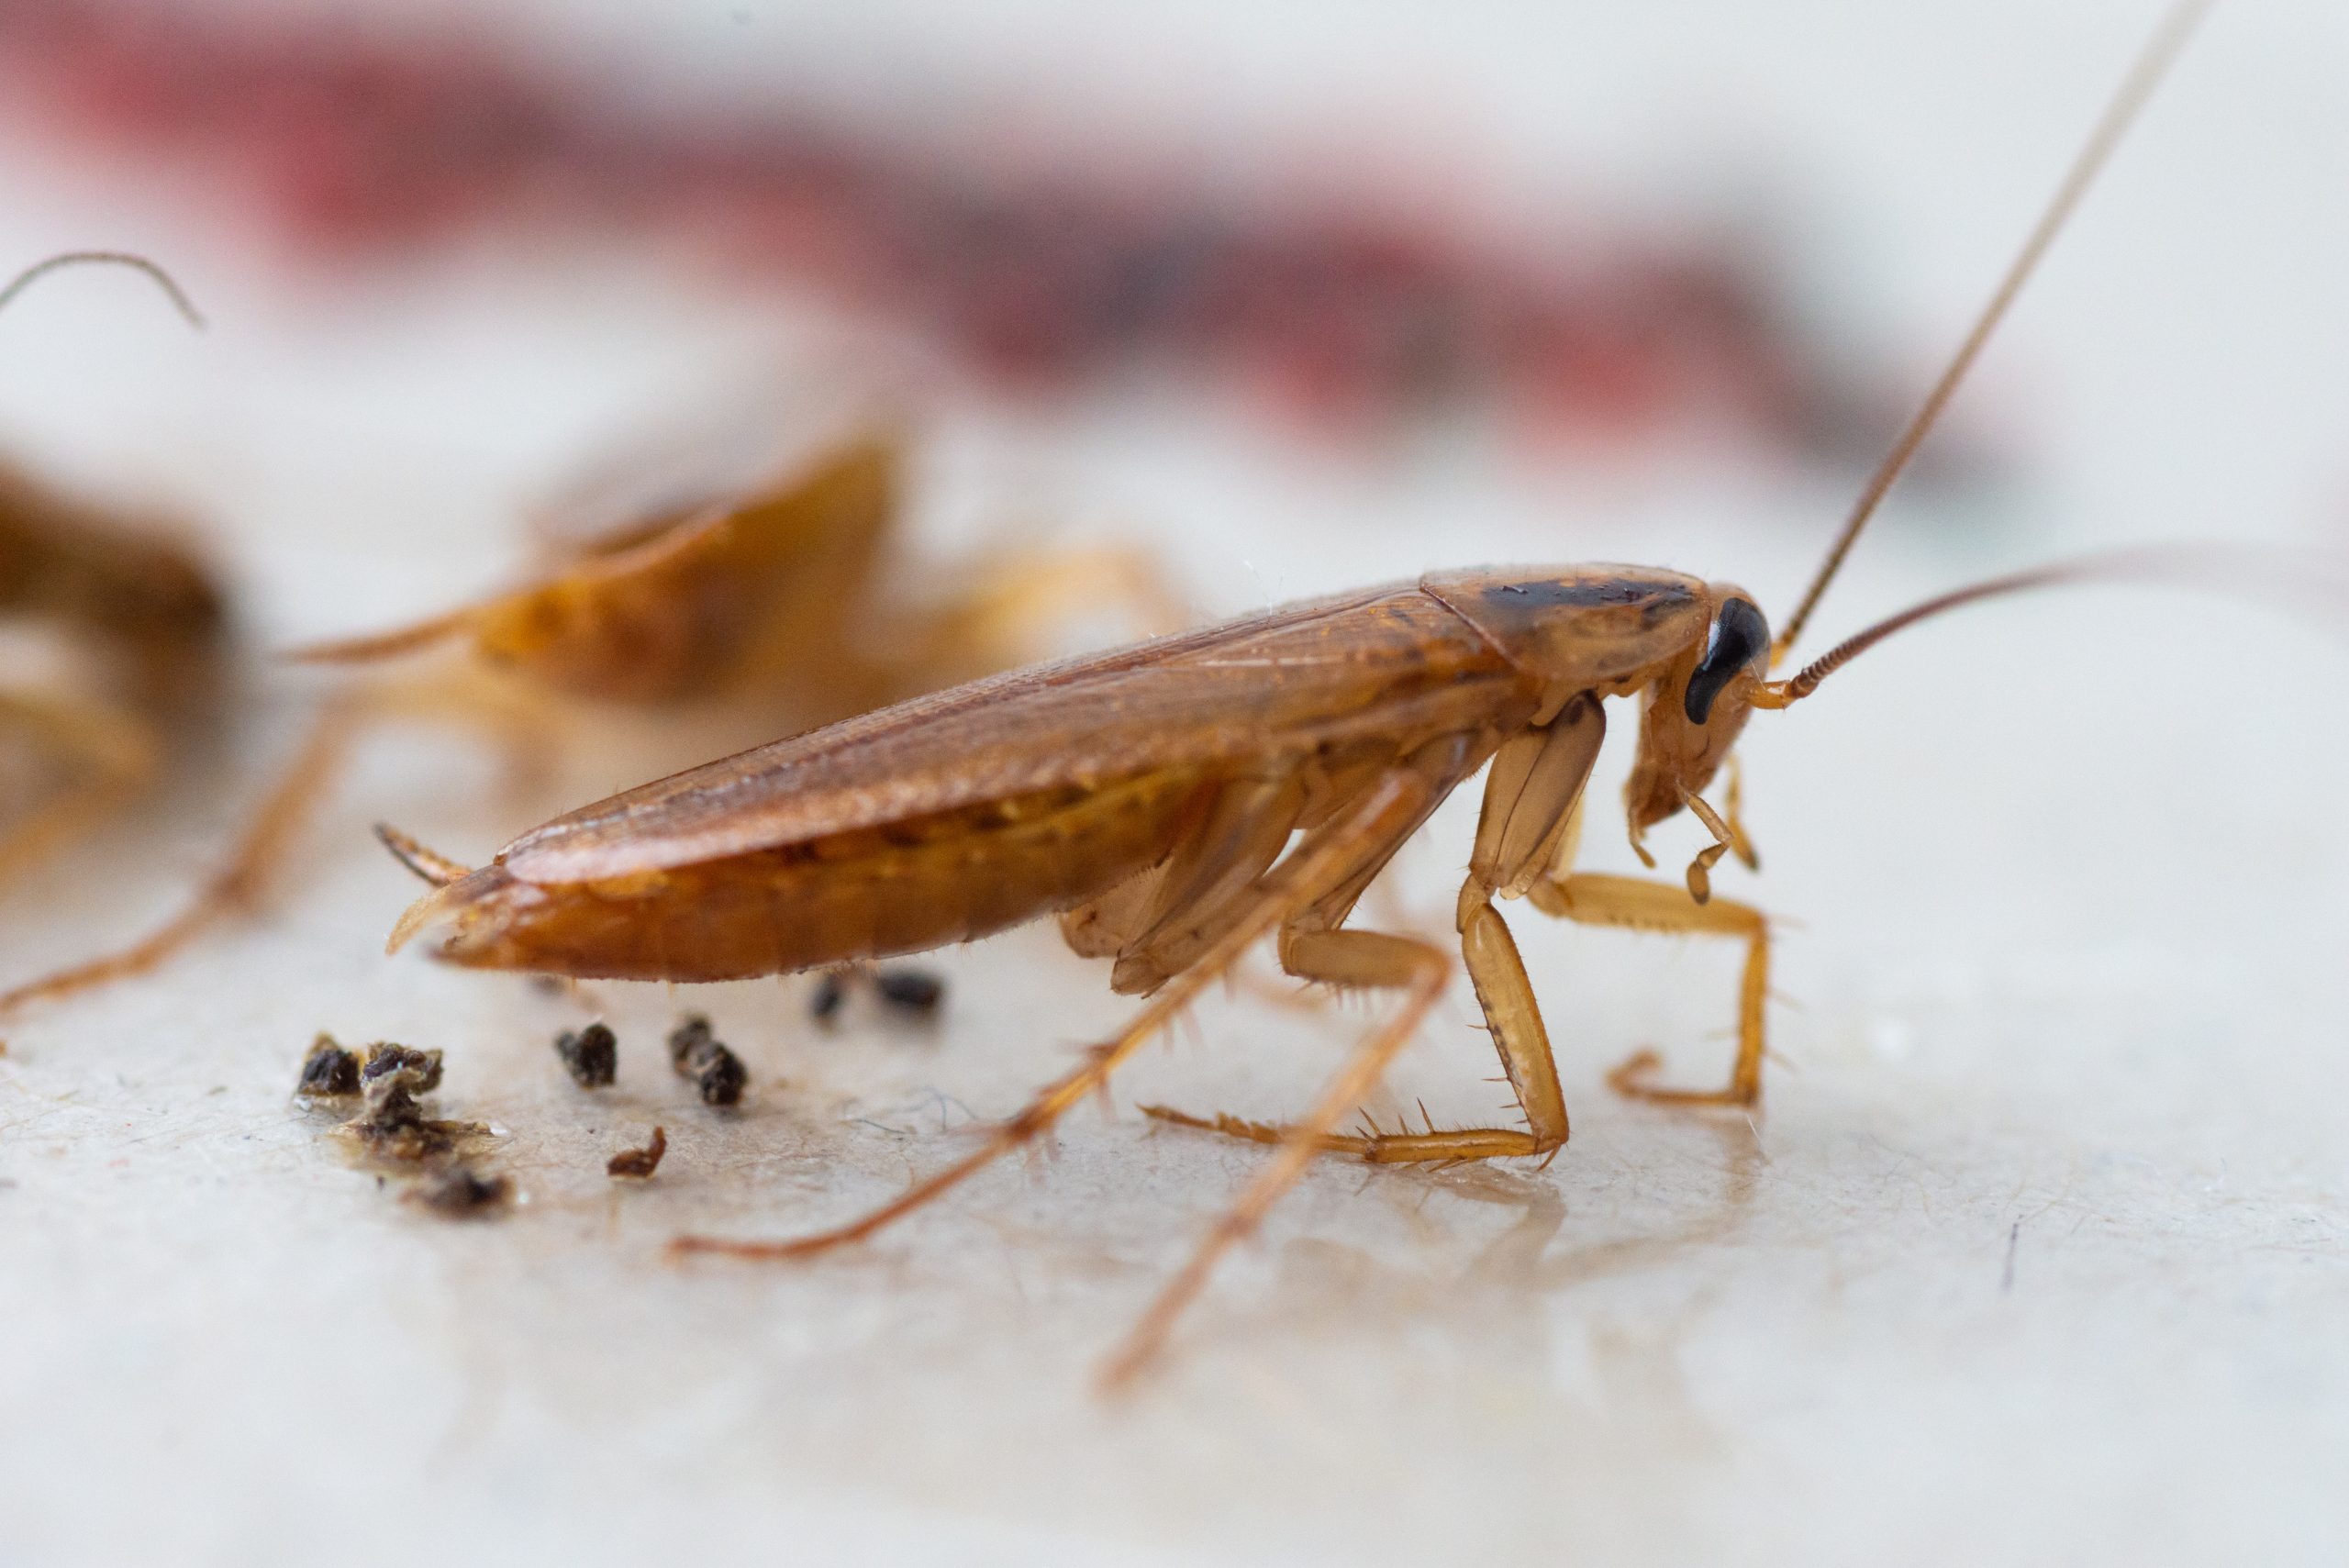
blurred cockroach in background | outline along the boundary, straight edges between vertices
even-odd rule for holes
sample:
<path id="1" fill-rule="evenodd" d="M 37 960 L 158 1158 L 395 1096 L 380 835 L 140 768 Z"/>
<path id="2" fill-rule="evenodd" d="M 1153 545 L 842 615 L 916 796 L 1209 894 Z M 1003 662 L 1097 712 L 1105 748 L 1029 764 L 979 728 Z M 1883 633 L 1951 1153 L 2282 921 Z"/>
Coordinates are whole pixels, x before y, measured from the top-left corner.
<path id="1" fill-rule="evenodd" d="M 206 724 L 221 695 L 228 631 L 222 593 L 176 520 L 121 514 L 65 494 L 18 467 L 0 463 L 0 880 L 83 834 L 151 786 L 170 754 L 183 750 Z M 142 258 L 110 252 L 71 252 L 39 262 L 0 289 L 3 308 L 37 277 L 62 266 L 117 263 L 148 272 L 193 325 L 202 320 L 170 276 Z"/>
<path id="2" fill-rule="evenodd" d="M 1071 128 L 1063 160 L 989 137 L 985 124 L 925 123 L 909 102 L 887 130 L 816 102 L 763 93 L 755 107 L 660 100 L 640 60 L 598 71 L 584 42 L 567 64 L 473 23 L 134 4 L 132 0 L 17 0 L 0 12 L 0 82 L 19 126 L 50 128 L 61 153 L 86 164 L 119 149 L 144 172 L 176 167 L 206 191 L 208 217 L 227 205 L 322 266 L 414 256 L 431 243 L 479 231 L 643 241 L 753 288 L 784 284 L 924 343 L 997 391 L 1064 395 L 1166 369 L 1242 389 L 1259 413 L 1318 432 L 1376 431 L 1430 411 L 1485 410 L 1531 442 L 1626 443 L 1679 426 L 1734 430 L 1765 447 L 1868 460 L 1880 449 L 1883 373 L 1856 369 L 1806 324 L 1760 238 L 1732 223 L 1690 232 L 1579 208 L 1550 217 L 1513 196 L 1497 214 L 1466 211 L 1460 191 L 1409 175 L 1319 191 L 1309 174 L 1244 193 L 1170 155 L 1101 159 L 1102 126 Z"/>
<path id="3" fill-rule="evenodd" d="M 478 871 L 410 852 L 407 863 L 435 887 L 398 921 L 390 948 L 433 929 L 439 956 L 459 964 L 601 978 L 719 982 L 924 951 L 1055 914 L 1078 953 L 1113 959 L 1112 989 L 1152 998 L 1130 1022 L 961 1158 L 855 1222 L 789 1243 L 680 1238 L 678 1251 L 799 1258 L 863 1239 L 1048 1131 L 1264 937 L 1275 937 L 1281 967 L 1308 983 L 1405 993 L 1299 1122 L 1282 1127 L 1145 1107 L 1160 1118 L 1279 1147 L 1107 1366 L 1114 1385 L 1148 1362 L 1223 1251 L 1249 1233 L 1318 1153 L 1402 1163 L 1554 1156 L 1569 1137 L 1566 1107 L 1531 982 L 1496 901 L 1524 897 L 1544 913 L 1586 925 L 1728 938 L 1745 947 L 1733 1070 L 1720 1090 L 1661 1088 L 1644 1051 L 1609 1075 L 1620 1093 L 1670 1104 L 1750 1107 L 1760 1100 L 1771 934 L 1760 909 L 1711 896 L 1711 870 L 1727 854 L 1759 869 L 1731 788 L 1719 809 L 1704 799 L 1754 708 L 1787 708 L 1884 636 L 1959 605 L 2065 581 L 2198 577 L 2208 559 L 2139 552 L 2015 573 L 1941 595 L 1854 635 L 1788 679 L 1771 681 L 1856 539 L 2205 6 L 2183 0 L 2149 43 L 1968 338 L 1872 480 L 1778 639 L 1743 589 L 1660 568 L 1611 565 L 1471 569 L 1310 600 L 1124 650 L 1012 672 L 708 764 L 583 807 L 518 837 Z M 1452 967 L 1442 947 L 1411 936 L 1344 928 L 1365 890 L 1452 790 L 1487 769 L 1483 807 L 1456 908 L 1461 951 L 1523 1125 L 1339 1132 L 1443 993 Z M 1609 696 L 1640 701 L 1639 747 L 1623 796 L 1633 849 L 1650 828 L 1687 809 L 1711 835 L 1678 884 L 1573 870 Z"/>
<path id="4" fill-rule="evenodd" d="M 1122 607 L 1137 630 L 1164 630 L 1186 618 L 1141 553 L 1124 548 L 1001 550 L 960 568 L 945 589 L 909 582 L 893 536 L 903 512 L 899 433 L 891 420 L 860 416 L 829 426 L 758 402 L 661 452 L 633 451 L 549 513 L 541 573 L 524 585 L 405 628 L 295 650 L 291 662 L 384 672 L 351 680 L 325 700 L 312 731 L 223 862 L 183 911 L 132 946 L 0 992 L 0 1014 L 150 970 L 214 922 L 253 906 L 366 726 L 397 717 L 459 722 L 481 729 L 507 752 L 517 783 L 544 782 L 566 750 L 590 743 L 628 710 L 659 715 L 658 753 L 678 762 L 811 727 L 1023 662 L 1049 650 L 1056 623 Z"/>

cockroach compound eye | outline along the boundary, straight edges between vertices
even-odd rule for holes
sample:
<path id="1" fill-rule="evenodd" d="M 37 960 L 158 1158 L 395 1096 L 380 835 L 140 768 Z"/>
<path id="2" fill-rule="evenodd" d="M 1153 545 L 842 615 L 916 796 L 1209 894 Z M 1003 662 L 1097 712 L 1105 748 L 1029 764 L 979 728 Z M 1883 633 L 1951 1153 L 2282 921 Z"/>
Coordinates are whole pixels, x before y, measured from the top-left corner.
<path id="1" fill-rule="evenodd" d="M 1716 696 L 1741 667 L 1753 665 L 1756 676 L 1765 674 L 1770 637 L 1765 615 L 1750 601 L 1732 597 L 1724 602 L 1711 628 L 1706 653 L 1688 683 L 1683 708 L 1691 724 L 1705 725 Z"/>

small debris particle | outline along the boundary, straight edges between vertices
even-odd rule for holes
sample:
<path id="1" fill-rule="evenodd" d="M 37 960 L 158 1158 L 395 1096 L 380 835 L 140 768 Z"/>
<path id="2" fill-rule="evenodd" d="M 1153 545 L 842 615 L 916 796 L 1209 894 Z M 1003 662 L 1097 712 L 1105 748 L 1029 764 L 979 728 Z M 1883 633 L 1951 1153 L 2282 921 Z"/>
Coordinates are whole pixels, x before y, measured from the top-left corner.
<path id="1" fill-rule="evenodd" d="M 599 1021 L 576 1033 L 566 1031 L 560 1034 L 553 1045 L 569 1074 L 580 1087 L 589 1089 L 608 1086 L 615 1083 L 617 1071 L 617 1039 L 612 1030 Z"/>
<path id="2" fill-rule="evenodd" d="M 487 1130 L 475 1125 L 428 1119 L 415 1096 L 437 1087 L 441 1079 L 441 1053 L 380 1044 L 373 1048 L 360 1076 L 363 1105 L 361 1114 L 341 1125 L 344 1132 L 359 1140 L 373 1156 L 404 1164 L 415 1164 L 450 1153 L 460 1136 L 474 1136 Z"/>
<path id="3" fill-rule="evenodd" d="M 341 1047 L 328 1033 L 319 1032 L 301 1067 L 296 1094 L 305 1096 L 345 1096 L 359 1094 L 361 1085 L 360 1060 L 354 1053 Z"/>
<path id="4" fill-rule="evenodd" d="M 924 970 L 900 968 L 877 971 L 874 983 L 882 999 L 896 1007 L 927 1017 L 935 1013 L 942 997 L 944 984 L 940 977 Z"/>
<path id="5" fill-rule="evenodd" d="M 821 974 L 815 993 L 810 1002 L 810 1015 L 817 1022 L 829 1024 L 834 1020 L 846 997 L 846 984 L 842 971 L 832 970 Z"/>
<path id="6" fill-rule="evenodd" d="M 402 1194 L 402 1200 L 450 1218 L 484 1218 L 503 1208 L 511 1195 L 511 1184 L 506 1177 L 480 1174 L 464 1164 L 452 1164 L 419 1180 Z"/>
<path id="7" fill-rule="evenodd" d="M 625 1151 L 607 1161 L 607 1172 L 609 1176 L 642 1179 L 652 1176 L 665 1153 L 666 1146 L 665 1129 L 656 1125 L 645 1147 Z"/>
<path id="8" fill-rule="evenodd" d="M 711 1024 L 704 1015 L 688 1015 L 667 1038 L 674 1069 L 679 1075 L 696 1081 L 703 1102 L 715 1106 L 731 1106 L 739 1102 L 749 1077 L 740 1059 L 714 1037 Z"/>
<path id="9" fill-rule="evenodd" d="M 430 1093 L 439 1087 L 442 1075 L 442 1052 L 439 1051 L 417 1051 L 390 1042 L 376 1042 L 368 1047 L 368 1056 L 360 1074 L 362 1089 L 386 1075 L 396 1074 L 410 1076 L 409 1085 L 414 1093 Z"/>

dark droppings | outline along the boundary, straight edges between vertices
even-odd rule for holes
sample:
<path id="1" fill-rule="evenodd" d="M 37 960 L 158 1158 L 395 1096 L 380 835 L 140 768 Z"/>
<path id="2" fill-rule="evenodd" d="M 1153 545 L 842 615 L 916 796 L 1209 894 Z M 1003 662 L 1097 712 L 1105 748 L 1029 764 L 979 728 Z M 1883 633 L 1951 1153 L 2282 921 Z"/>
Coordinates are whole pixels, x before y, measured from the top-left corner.
<path id="1" fill-rule="evenodd" d="M 740 1060 L 715 1037 L 709 1021 L 704 1015 L 688 1015 L 667 1038 L 674 1069 L 679 1075 L 696 1081 L 703 1102 L 711 1106 L 729 1106 L 738 1104 L 749 1078 Z"/>
<path id="2" fill-rule="evenodd" d="M 360 1061 L 356 1054 L 341 1047 L 329 1034 L 319 1032 L 301 1068 L 296 1093 L 304 1096 L 318 1097 L 355 1095 L 361 1091 Z"/>
<path id="3" fill-rule="evenodd" d="M 939 976 L 923 970 L 905 968 L 878 970 L 874 977 L 875 988 L 882 998 L 895 1007 L 923 1016 L 934 1015 L 942 997 L 945 984 Z"/>
<path id="4" fill-rule="evenodd" d="M 829 1023 L 833 1020 L 844 1002 L 846 995 L 846 980 L 842 972 L 835 970 L 822 973 L 810 1004 L 810 1016 L 819 1023 Z"/>
<path id="5" fill-rule="evenodd" d="M 429 1093 L 439 1088 L 442 1075 L 442 1052 L 439 1051 L 417 1051 L 390 1042 L 377 1042 L 368 1047 L 368 1056 L 360 1074 L 362 1090 L 382 1079 L 395 1075 L 402 1077 L 413 1093 Z"/>
<path id="6" fill-rule="evenodd" d="M 576 1033 L 566 1031 L 559 1035 L 553 1046 L 573 1080 L 582 1088 L 590 1089 L 609 1086 L 617 1080 L 617 1039 L 612 1030 L 599 1021 Z"/>
<path id="7" fill-rule="evenodd" d="M 624 1151 L 607 1161 L 607 1171 L 608 1176 L 641 1179 L 652 1176 L 665 1153 L 667 1143 L 664 1128 L 655 1126 L 645 1147 Z"/>
<path id="8" fill-rule="evenodd" d="M 402 1195 L 402 1200 L 445 1218 L 485 1218 L 503 1209 L 512 1194 L 511 1184 L 504 1176 L 484 1175 L 461 1163 L 451 1165 L 416 1182 Z"/>
<path id="9" fill-rule="evenodd" d="M 488 1129 L 477 1124 L 434 1120 L 427 1117 L 417 1096 L 437 1089 L 441 1080 L 441 1052 L 415 1051 L 395 1045 L 374 1045 L 358 1076 L 363 1101 L 362 1114 L 342 1124 L 340 1131 L 359 1142 L 373 1158 L 408 1166 L 449 1156 L 461 1138 L 479 1137 Z"/>
<path id="10" fill-rule="evenodd" d="M 880 999 L 893 1010 L 926 1019 L 935 1016 L 945 991 L 943 979 L 927 971 L 905 966 L 874 970 L 862 966 L 825 971 L 810 1000 L 810 1015 L 819 1023 L 829 1024 L 837 1018 L 853 984 L 868 981 Z"/>

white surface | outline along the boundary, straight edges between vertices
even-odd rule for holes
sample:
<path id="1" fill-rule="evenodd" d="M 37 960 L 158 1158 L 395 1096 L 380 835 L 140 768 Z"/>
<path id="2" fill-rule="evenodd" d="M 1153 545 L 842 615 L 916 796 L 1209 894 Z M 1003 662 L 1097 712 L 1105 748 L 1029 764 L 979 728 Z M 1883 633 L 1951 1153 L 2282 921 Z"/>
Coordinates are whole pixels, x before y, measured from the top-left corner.
<path id="1" fill-rule="evenodd" d="M 1512 908 L 1561 1051 L 1575 1138 L 1547 1172 L 1315 1169 L 1184 1324 L 1169 1362 L 1130 1403 L 1096 1404 L 1084 1380 L 1261 1154 L 1080 1113 L 1048 1158 L 996 1171 L 855 1255 L 807 1270 L 662 1265 L 660 1243 L 681 1227 L 783 1234 L 847 1217 L 954 1155 L 967 1115 L 1002 1115 L 1124 1009 L 1039 929 L 944 956 L 951 1010 L 934 1037 L 806 1022 L 802 983 L 565 998 L 377 951 L 412 886 L 361 831 L 385 816 L 469 858 L 509 834 L 487 762 L 461 741 L 403 729 L 374 740 L 276 912 L 138 984 L 19 1023 L 0 1075 L 0 1561 L 784 1557 L 841 1562 L 2337 1562 L 2349 1534 L 2343 1035 L 2344 654 L 2337 639 L 2250 606 L 2116 589 L 2013 602 L 1908 635 L 1748 734 L 1748 809 L 1768 871 L 1720 884 L 1783 916 L 1766 1118 L 1675 1118 L 1610 1099 L 1598 1075 L 1640 1042 L 1709 1079 L 1725 1056 L 1734 954 L 1559 929 Z M 500 261 L 449 268 L 359 317 L 332 296 L 288 301 L 216 249 L 184 269 L 217 325 L 191 341 L 117 280 L 63 279 L 0 322 L 0 411 L 11 445 L 81 473 L 186 497 L 220 517 L 264 640 L 382 623 L 495 579 L 512 559 L 511 511 L 583 443 L 743 363 L 729 302 L 666 293 L 620 261 L 551 284 Z M 2028 458 L 2007 490 L 1942 509 L 1900 506 L 1822 612 L 1822 639 L 1950 584 L 2088 543 L 2187 537 L 2340 540 L 2349 412 L 2348 41 L 2336 10 L 2251 3 L 2222 7 L 2021 307 L 1972 401 Z M 1972 311 L 2150 19 L 2140 6 L 1884 8 L 1825 4 L 1604 13 L 1302 13 L 1234 57 L 1308 69 L 1296 32 L 1329 28 L 1344 68 L 1297 79 L 1296 112 L 1442 76 L 1521 159 L 1662 167 L 1709 140 L 1786 171 L 1829 226 L 1834 283 L 1931 353 Z M 1041 513 L 1149 530 L 1213 611 L 1466 561 L 1626 557 L 1732 577 L 1781 615 L 1846 500 L 1843 477 L 1687 462 L 1591 477 L 1430 453 L 1365 471 L 1129 407 L 1049 423 L 942 416 L 930 494 L 955 517 Z M 444 1114 L 495 1121 L 528 1205 L 493 1226 L 427 1220 L 343 1164 L 285 1091 L 316 1029 L 445 1049 Z M 228 793 L 126 828 L 0 902 L 8 977 L 86 951 L 169 904 L 236 806 Z M 1362 1015 L 1290 1011 L 1242 992 L 1120 1083 L 1117 1098 L 1280 1115 L 1335 1067 Z M 8 253 L 173 236 L 54 167 L 9 156 Z M 1389 1085 L 1444 1123 L 1485 1115 L 1491 1070 L 1462 986 Z M 684 1005 L 709 1010 L 755 1074 L 741 1115 L 709 1115 L 658 1063 L 658 1035 Z M 1402 906 L 1440 927 L 1474 817 L 1466 791 L 1398 866 Z M 621 1029 L 621 1086 L 591 1100 L 560 1077 L 546 1042 L 595 1005 Z M 656 1183 L 614 1193 L 600 1162 L 659 1120 L 674 1146 Z M 1166 6 L 1135 34 L 1216 55 L 1226 16 Z M 288 687 L 250 728 L 250 766 L 283 745 L 300 710 Z M 1030 6 L 996 56 L 1053 28 Z M 1629 860 L 1595 821 L 1593 864 Z"/>

